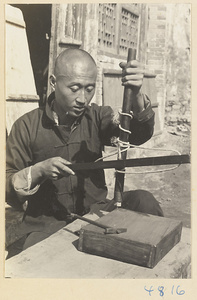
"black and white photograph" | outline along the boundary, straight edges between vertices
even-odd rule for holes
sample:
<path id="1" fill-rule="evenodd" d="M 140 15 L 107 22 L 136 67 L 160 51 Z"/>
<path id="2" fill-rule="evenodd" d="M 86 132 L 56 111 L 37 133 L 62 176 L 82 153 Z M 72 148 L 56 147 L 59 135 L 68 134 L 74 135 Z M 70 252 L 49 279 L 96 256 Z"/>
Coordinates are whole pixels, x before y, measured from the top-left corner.
<path id="1" fill-rule="evenodd" d="M 135 279 L 156 280 L 177 279 L 166 289 L 164 282 L 144 284 L 141 292 L 145 297 L 173 297 L 188 295 L 180 280 L 193 278 L 192 242 L 191 135 L 191 85 L 192 75 L 191 27 L 192 3 L 149 2 L 105 3 L 27 3 L 4 3 L 5 20 L 4 24 L 5 38 L 5 161 L 5 218 L 4 279 Z"/>

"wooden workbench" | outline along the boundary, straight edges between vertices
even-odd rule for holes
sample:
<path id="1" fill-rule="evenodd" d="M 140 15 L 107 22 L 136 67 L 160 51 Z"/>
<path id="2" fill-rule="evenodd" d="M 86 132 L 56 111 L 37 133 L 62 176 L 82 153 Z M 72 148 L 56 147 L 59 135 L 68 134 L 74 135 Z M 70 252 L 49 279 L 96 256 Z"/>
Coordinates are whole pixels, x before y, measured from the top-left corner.
<path id="1" fill-rule="evenodd" d="M 18 255 L 9 259 L 5 263 L 5 277 L 18 278 L 190 278 L 191 247 L 190 238 L 190 228 L 183 228 L 181 240 L 153 269 L 150 269 L 110 259 L 84 253 L 77 250 L 78 236 L 73 233 L 88 223 L 80 220 L 76 220 L 51 236 L 45 240 L 27 249 Z M 98 218 L 98 215 L 94 213 L 89 215 L 88 217 L 94 220 Z"/>

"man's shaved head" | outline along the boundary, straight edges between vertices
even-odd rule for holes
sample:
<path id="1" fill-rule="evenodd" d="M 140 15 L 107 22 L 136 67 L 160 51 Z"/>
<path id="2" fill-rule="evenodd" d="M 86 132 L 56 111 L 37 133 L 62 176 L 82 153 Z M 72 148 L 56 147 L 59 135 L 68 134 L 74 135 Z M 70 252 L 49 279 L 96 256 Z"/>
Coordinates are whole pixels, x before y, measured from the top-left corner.
<path id="1" fill-rule="evenodd" d="M 62 52 L 59 55 L 56 60 L 55 65 L 54 74 L 55 76 L 62 75 L 66 74 L 67 68 L 71 66 L 74 68 L 76 64 L 82 64 L 87 67 L 96 69 L 96 64 L 94 60 L 91 55 L 87 52 L 81 49 L 67 49 Z"/>
<path id="2" fill-rule="evenodd" d="M 54 75 L 51 75 L 50 82 L 54 90 L 55 94 L 54 109 L 60 118 L 60 121 L 64 124 L 66 116 L 68 115 L 72 118 L 76 118 L 82 115 L 86 108 L 89 104 L 95 93 L 96 82 L 97 72 L 97 68 L 94 60 L 89 53 L 83 50 L 77 49 L 66 49 L 57 57 L 55 65 Z"/>

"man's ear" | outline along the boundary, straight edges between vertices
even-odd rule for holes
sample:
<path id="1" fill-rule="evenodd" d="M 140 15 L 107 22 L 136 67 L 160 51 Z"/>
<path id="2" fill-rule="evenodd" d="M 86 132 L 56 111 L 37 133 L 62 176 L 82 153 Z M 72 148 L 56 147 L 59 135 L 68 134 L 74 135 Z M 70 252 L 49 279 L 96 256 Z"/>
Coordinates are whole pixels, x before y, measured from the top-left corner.
<path id="1" fill-rule="evenodd" d="M 51 85 L 54 90 L 55 88 L 56 82 L 56 78 L 54 74 L 52 74 L 49 79 L 50 85 Z"/>

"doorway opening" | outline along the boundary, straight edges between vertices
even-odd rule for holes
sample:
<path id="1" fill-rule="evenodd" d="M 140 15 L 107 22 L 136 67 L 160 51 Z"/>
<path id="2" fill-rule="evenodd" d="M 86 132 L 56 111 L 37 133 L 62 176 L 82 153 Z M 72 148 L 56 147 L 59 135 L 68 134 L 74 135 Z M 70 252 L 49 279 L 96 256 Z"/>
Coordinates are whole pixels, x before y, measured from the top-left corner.
<path id="1" fill-rule="evenodd" d="M 51 32 L 51 10 L 52 4 L 10 4 L 13 6 L 18 8 L 22 11 L 25 23 L 26 23 L 26 30 L 29 47 L 31 61 L 34 75 L 37 93 L 40 98 L 40 106 L 43 106 L 46 100 L 48 80 L 49 51 Z"/>

